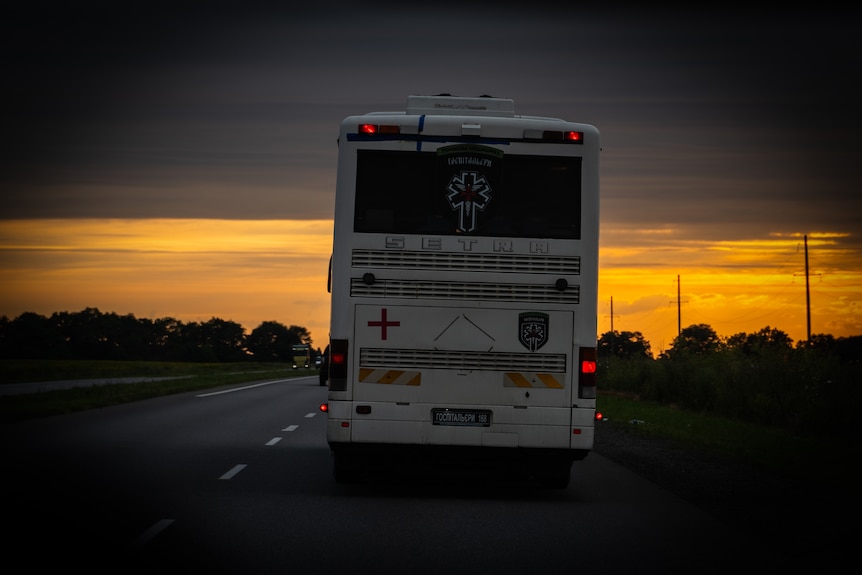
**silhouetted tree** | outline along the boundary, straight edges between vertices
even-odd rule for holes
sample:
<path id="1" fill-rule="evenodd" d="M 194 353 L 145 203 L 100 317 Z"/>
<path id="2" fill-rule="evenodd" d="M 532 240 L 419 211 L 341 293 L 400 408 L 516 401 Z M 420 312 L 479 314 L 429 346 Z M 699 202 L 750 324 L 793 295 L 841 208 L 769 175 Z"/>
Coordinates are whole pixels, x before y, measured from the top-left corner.
<path id="1" fill-rule="evenodd" d="M 214 361 L 223 362 L 237 362 L 246 359 L 244 347 L 244 330 L 240 324 L 230 321 L 226 321 L 214 317 L 199 326 L 199 339 L 203 350 L 211 352 Z"/>
<path id="2" fill-rule="evenodd" d="M 47 317 L 31 312 L 24 312 L 11 321 L 4 317 L 2 344 L 2 357 L 9 359 L 53 359 L 66 358 L 70 356 L 64 339 Z"/>
<path id="3" fill-rule="evenodd" d="M 191 348 L 184 337 L 184 333 L 185 325 L 180 321 L 174 318 L 166 317 L 152 321 L 153 339 L 153 344 L 156 350 L 154 355 L 163 361 L 185 361 L 189 359 L 190 351 Z"/>
<path id="4" fill-rule="evenodd" d="M 598 349 L 598 354 L 600 358 L 612 356 L 627 359 L 641 358 L 646 359 L 652 357 L 649 343 L 644 338 L 641 332 L 619 331 L 614 330 L 602 334 L 597 343 Z"/>
<path id="5" fill-rule="evenodd" d="M 294 331 L 292 331 L 282 324 L 274 321 L 265 321 L 253 330 L 246 339 L 246 347 L 256 361 L 278 361 L 287 362 L 292 361 L 293 353 L 293 344 L 300 344 L 300 339 Z"/>
<path id="6" fill-rule="evenodd" d="M 297 343 L 311 345 L 313 341 L 308 331 L 305 327 L 292 325 L 287 328 L 291 332 L 297 337 L 298 341 Z"/>
<path id="7" fill-rule="evenodd" d="M 740 333 L 734 335 L 727 338 L 724 345 L 727 349 L 739 351 L 746 354 L 758 354 L 766 352 L 787 352 L 792 350 L 792 340 L 786 333 L 780 330 L 768 326 L 755 333 L 750 334 Z"/>
<path id="8" fill-rule="evenodd" d="M 680 334 L 675 338 L 667 354 L 671 358 L 689 354 L 696 354 L 700 355 L 714 352 L 720 349 L 721 345 L 721 341 L 719 337 L 712 327 L 706 324 L 695 324 L 682 329 Z"/>

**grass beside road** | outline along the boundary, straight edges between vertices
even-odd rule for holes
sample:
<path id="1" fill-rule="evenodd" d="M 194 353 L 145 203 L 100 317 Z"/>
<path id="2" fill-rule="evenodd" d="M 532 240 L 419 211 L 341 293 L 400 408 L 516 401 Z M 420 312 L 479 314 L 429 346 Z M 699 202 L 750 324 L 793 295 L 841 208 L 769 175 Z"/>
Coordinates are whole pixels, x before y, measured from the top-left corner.
<path id="1" fill-rule="evenodd" d="M 849 487 L 855 480 L 854 464 L 862 455 L 862 447 L 851 438 L 841 441 L 818 434 L 816 429 L 804 437 L 782 429 L 700 413 L 696 413 L 661 404 L 636 400 L 623 394 L 600 393 L 598 402 L 599 410 L 607 420 L 598 424 L 627 428 L 627 432 L 668 440 L 679 447 L 711 454 L 746 464 L 755 469 L 789 478 L 812 482 L 812 487 L 825 485 Z"/>
<path id="2" fill-rule="evenodd" d="M 277 363 L 206 363 L 111 361 L 31 361 L 5 360 L 0 362 L 0 384 L 88 379 L 113 379 L 127 377 L 173 378 L 164 380 L 140 382 L 132 384 L 120 383 L 90 386 L 21 395 L 0 396 L 0 422 L 5 423 L 99 408 L 166 395 L 207 389 L 252 381 L 316 375 L 317 369 L 293 369 L 291 364 Z"/>

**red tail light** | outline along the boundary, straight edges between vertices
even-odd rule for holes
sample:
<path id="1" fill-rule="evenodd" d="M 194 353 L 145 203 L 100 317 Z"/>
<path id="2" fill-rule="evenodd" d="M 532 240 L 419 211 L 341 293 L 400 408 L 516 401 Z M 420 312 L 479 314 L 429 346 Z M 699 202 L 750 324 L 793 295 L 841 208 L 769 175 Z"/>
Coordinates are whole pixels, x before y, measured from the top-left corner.
<path id="1" fill-rule="evenodd" d="M 359 124 L 358 129 L 359 134 L 369 135 L 382 134 L 400 134 L 400 125 L 386 125 L 364 124 Z"/>
<path id="2" fill-rule="evenodd" d="M 596 393 L 597 352 L 596 348 L 589 348 L 581 347 L 579 353 L 579 372 L 578 376 L 579 390 L 579 397 L 586 399 L 596 399 Z"/>
<path id="3" fill-rule="evenodd" d="M 339 340 L 333 339 L 330 343 L 330 360 L 329 377 L 330 391 L 345 391 L 347 388 L 348 344 L 348 340 Z"/>

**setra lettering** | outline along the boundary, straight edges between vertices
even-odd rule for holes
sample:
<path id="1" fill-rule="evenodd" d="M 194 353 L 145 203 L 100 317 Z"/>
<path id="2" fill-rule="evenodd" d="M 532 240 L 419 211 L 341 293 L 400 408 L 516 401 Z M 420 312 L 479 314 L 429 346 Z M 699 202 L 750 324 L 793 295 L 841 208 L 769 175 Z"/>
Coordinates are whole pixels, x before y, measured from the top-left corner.
<path id="1" fill-rule="evenodd" d="M 462 246 L 462 251 L 472 251 L 473 245 L 475 245 L 478 240 L 473 238 L 457 238 L 457 240 Z"/>
<path id="2" fill-rule="evenodd" d="M 442 249 L 442 242 L 441 238 L 437 237 L 422 237 L 422 248 L 429 250 L 438 250 Z"/>
<path id="3" fill-rule="evenodd" d="M 384 245 L 388 249 L 404 249 L 405 245 L 405 237 L 386 236 Z"/>
<path id="4" fill-rule="evenodd" d="M 530 253 L 542 254 L 546 254 L 550 253 L 549 250 L 548 242 L 542 241 L 534 241 L 530 243 Z"/>
<path id="5" fill-rule="evenodd" d="M 515 242 L 508 238 L 495 238 L 491 240 L 490 249 L 495 252 L 502 253 L 513 253 L 517 251 L 527 251 L 533 254 L 551 254 L 551 249 L 548 241 L 531 241 L 527 246 L 521 245 L 520 250 L 515 250 Z M 458 237 L 454 240 L 463 252 L 481 251 L 488 248 L 487 240 L 481 240 L 477 238 Z M 421 236 L 419 240 L 419 249 L 426 250 L 442 251 L 444 246 L 443 238 L 438 236 Z M 403 236 L 386 236 L 383 244 L 386 249 L 399 250 L 407 249 L 407 238 Z"/>

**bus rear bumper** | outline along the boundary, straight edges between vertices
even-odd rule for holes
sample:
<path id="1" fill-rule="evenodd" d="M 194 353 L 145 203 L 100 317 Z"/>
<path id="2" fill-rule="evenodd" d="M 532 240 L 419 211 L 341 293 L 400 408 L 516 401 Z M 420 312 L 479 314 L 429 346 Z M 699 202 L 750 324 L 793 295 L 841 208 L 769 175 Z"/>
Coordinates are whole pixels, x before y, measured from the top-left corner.
<path id="1" fill-rule="evenodd" d="M 334 443 L 330 444 L 335 478 L 338 483 L 351 483 L 365 481 L 407 480 L 452 483 L 471 483 L 476 481 L 498 483 L 536 483 L 555 488 L 564 488 L 568 486 L 572 464 L 583 459 L 590 453 L 590 449 L 556 449 L 471 446 L 364 443 Z"/>

